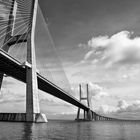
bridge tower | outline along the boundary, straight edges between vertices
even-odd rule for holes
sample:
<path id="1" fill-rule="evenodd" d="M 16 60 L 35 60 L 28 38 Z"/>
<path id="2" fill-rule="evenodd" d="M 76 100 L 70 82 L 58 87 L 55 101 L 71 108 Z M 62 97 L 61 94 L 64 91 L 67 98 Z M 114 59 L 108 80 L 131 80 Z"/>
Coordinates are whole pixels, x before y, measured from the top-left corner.
<path id="1" fill-rule="evenodd" d="M 2 49 L 6 52 L 8 52 L 10 48 L 10 46 L 8 40 L 10 40 L 12 36 L 13 32 L 13 28 L 15 17 L 15 12 L 17 9 L 17 4 L 15 0 L 13 0 L 11 3 L 11 7 L 9 15 L 9 19 L 7 28 L 5 38 L 3 44 L 6 44 L 2 46 Z M 1 88 L 3 79 L 4 73 L 0 73 L 0 90 Z"/>
<path id="2" fill-rule="evenodd" d="M 36 18 L 37 14 L 38 0 L 32 0 L 31 14 L 32 26 L 27 38 L 27 56 L 26 79 L 27 84 L 26 87 L 26 120 L 29 122 L 39 122 L 37 121 L 46 122 L 47 120 L 45 114 L 41 114 L 40 111 L 39 103 L 38 90 L 37 76 L 36 71 L 37 73 L 36 64 L 35 47 L 35 41 L 34 43 L 35 38 L 35 34 Z M 30 67 L 27 66 L 31 65 L 30 66 Z"/>
<path id="3" fill-rule="evenodd" d="M 24 118 L 22 117 L 25 116 L 25 121 L 30 122 L 47 122 L 47 120 L 45 114 L 41 114 L 40 111 L 39 102 L 38 91 L 38 87 L 36 69 L 36 65 L 35 46 L 34 40 L 35 38 L 35 34 L 36 18 L 37 14 L 38 0 L 30 0 L 32 1 L 31 12 L 31 23 L 30 27 L 28 24 L 28 31 L 25 33 L 21 35 L 17 35 L 15 36 L 13 35 L 14 29 L 14 25 L 16 17 L 16 12 L 18 4 L 16 1 L 17 0 L 12 0 L 10 12 L 9 16 L 9 20 L 7 28 L 7 33 L 5 37 L 4 44 L 2 48 L 2 49 L 8 53 L 10 46 L 15 44 L 20 43 L 26 42 L 27 44 L 27 59 L 25 63 L 26 71 L 26 114 L 22 113 L 19 120 L 18 118 L 16 121 L 24 121 L 20 118 Z M 0 89 L 2 84 L 3 78 L 3 73 L 1 73 L 0 76 Z M 17 114 L 19 114 L 18 112 Z"/>
<path id="4" fill-rule="evenodd" d="M 89 92 L 88 84 L 86 84 L 87 96 L 86 97 L 82 97 L 82 92 L 81 85 L 80 83 L 79 87 L 80 101 L 85 100 L 87 103 L 88 109 L 89 107 L 88 111 L 84 110 L 84 114 L 82 115 L 84 115 L 84 119 L 80 119 L 80 108 L 78 108 L 77 116 L 76 120 L 84 120 L 91 121 L 93 117 L 92 118 L 91 105 L 91 98 Z"/>

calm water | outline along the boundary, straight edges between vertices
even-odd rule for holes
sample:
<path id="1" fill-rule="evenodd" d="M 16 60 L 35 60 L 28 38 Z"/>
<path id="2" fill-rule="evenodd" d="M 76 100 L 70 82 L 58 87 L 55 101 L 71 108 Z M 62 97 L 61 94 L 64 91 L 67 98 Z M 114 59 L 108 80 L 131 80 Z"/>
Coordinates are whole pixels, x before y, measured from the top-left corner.
<path id="1" fill-rule="evenodd" d="M 26 123 L 10 123 L 0 122 L 0 140 L 140 140 L 140 122 L 85 122 L 65 121 L 50 121 L 47 123 L 34 124 Z"/>

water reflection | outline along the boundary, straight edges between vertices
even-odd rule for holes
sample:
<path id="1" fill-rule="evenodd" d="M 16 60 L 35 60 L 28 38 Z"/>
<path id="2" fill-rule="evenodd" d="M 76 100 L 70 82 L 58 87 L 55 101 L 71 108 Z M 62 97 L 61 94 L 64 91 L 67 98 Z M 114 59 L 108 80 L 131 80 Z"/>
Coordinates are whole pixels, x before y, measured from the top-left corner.
<path id="1" fill-rule="evenodd" d="M 22 140 L 32 140 L 33 133 L 32 129 L 34 124 L 32 123 L 24 123 L 24 126 L 22 127 L 24 127 Z"/>
<path id="2" fill-rule="evenodd" d="M 37 139 L 38 140 L 44 138 L 42 139 L 46 139 L 48 137 L 48 133 L 49 133 L 47 125 L 49 123 L 24 123 L 23 127 L 24 129 L 23 128 L 23 133 L 22 140 L 30 140 Z"/>
<path id="3" fill-rule="evenodd" d="M 91 122 L 87 122 L 83 123 L 85 122 L 82 123 L 78 122 L 76 126 L 76 135 L 74 136 L 78 136 L 76 138 L 77 140 L 81 140 L 83 137 L 88 140 L 90 140 L 92 138 L 93 140 L 94 136 L 93 133 L 95 132 L 92 132 L 92 123 Z"/>
<path id="4" fill-rule="evenodd" d="M 120 122 L 85 122 L 65 121 L 51 121 L 47 123 L 34 124 L 36 123 L 24 123 L 21 125 L 20 123 L 16 124 L 15 123 L 9 124 L 10 123 L 6 124 L 0 126 L 0 132 L 3 132 L 3 138 L 5 138 L 10 139 L 8 138 L 15 139 L 12 137 L 15 137 L 22 140 L 34 140 L 32 139 L 41 140 L 39 139 L 46 140 L 46 139 L 51 140 L 57 139 L 64 140 L 113 140 L 139 140 L 139 137 L 140 123 L 134 123 L 124 122 L 126 123 Z M 11 132 L 8 137 L 5 132 L 3 131 L 8 130 Z M 5 125 L 9 125 L 6 128 Z"/>

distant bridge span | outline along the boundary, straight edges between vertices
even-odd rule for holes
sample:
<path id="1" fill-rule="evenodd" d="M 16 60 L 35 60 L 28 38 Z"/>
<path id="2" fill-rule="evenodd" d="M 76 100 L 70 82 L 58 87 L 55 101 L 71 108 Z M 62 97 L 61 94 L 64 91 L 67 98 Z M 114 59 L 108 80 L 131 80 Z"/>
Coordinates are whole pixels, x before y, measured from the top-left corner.
<path id="1" fill-rule="evenodd" d="M 25 66 L 24 66 L 18 61 L 6 53 L 2 50 L 0 50 L 0 71 L 16 79 L 25 83 L 26 83 L 26 70 Z M 83 109 L 87 111 L 88 109 L 88 107 L 81 103 L 75 98 L 70 95 L 66 92 L 51 82 L 49 81 L 38 73 L 37 72 L 38 84 L 38 88 L 43 91 L 48 93 L 65 101 L 74 105 Z"/>
<path id="2" fill-rule="evenodd" d="M 2 50 L 0 48 L 0 72 L 4 73 L 16 79 L 25 83 L 26 83 L 26 70 L 25 66 Z M 43 91 L 48 93 L 73 105 L 79 107 L 84 110 L 87 111 L 90 109 L 75 98 L 57 86 L 51 82 L 49 81 L 38 73 L 37 74 L 38 84 L 38 88 Z M 92 115 L 94 120 L 118 120 L 113 118 L 107 117 L 105 117 L 97 114 L 93 111 L 92 110 Z"/>

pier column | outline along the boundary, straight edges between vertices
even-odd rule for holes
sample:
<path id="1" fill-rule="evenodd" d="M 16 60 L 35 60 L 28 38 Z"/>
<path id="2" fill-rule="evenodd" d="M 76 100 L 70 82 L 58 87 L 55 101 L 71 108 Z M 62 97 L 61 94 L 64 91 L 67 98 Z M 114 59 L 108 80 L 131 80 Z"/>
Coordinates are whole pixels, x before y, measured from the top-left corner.
<path id="1" fill-rule="evenodd" d="M 87 101 L 87 105 L 89 109 L 88 108 L 88 112 L 87 110 L 83 110 L 83 117 L 84 118 L 80 119 L 79 115 L 80 117 L 80 108 L 78 108 L 77 116 L 76 120 L 84 120 L 88 121 L 87 120 L 91 121 L 93 119 L 93 115 L 91 114 L 93 114 L 90 108 L 91 108 L 91 103 L 90 99 L 91 99 L 89 94 L 88 85 L 89 84 L 86 84 L 87 94 L 87 96 L 86 97 L 82 97 L 82 94 L 81 85 L 80 83 L 79 87 L 80 101 L 85 100 Z"/>
<path id="2" fill-rule="evenodd" d="M 92 119 L 92 113 L 89 107 L 89 110 L 87 112 L 87 116 L 86 120 L 87 120 L 91 121 Z"/>
<path id="3" fill-rule="evenodd" d="M 27 81 L 26 90 L 26 121 L 29 122 L 46 122 L 47 120 L 45 115 L 40 113 L 39 101 L 38 92 L 37 74 L 36 73 L 36 64 L 35 49 L 35 45 L 34 41 L 35 35 L 35 30 L 36 20 L 37 12 L 38 0 L 32 0 L 31 15 L 32 25 L 31 30 L 28 35 L 27 42 L 27 63 L 29 64 L 26 68 L 26 83 Z"/>

